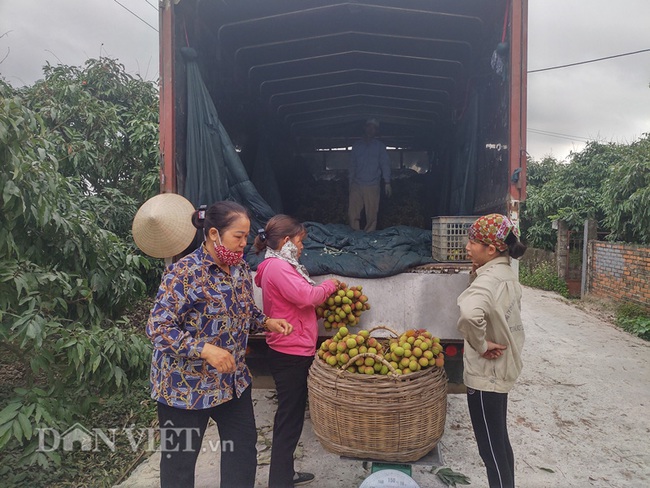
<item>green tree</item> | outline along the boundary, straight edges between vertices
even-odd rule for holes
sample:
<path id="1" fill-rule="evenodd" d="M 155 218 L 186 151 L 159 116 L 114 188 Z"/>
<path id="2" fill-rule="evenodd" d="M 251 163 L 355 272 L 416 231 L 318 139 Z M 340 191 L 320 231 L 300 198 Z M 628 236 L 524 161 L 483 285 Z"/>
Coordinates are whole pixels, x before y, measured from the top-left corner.
<path id="1" fill-rule="evenodd" d="M 85 197 L 84 206 L 97 214 L 102 228 L 113 231 L 125 238 L 130 230 L 130 217 L 142 202 L 157 193 L 159 185 L 158 160 L 158 93 L 155 84 L 128 75 L 121 64 L 111 58 L 89 59 L 83 68 L 61 65 L 44 67 L 44 79 L 23 90 L 22 95 L 29 107 L 40 115 L 48 129 L 48 139 L 53 145 L 53 154 L 59 164 L 59 172 L 77 183 Z"/>
<path id="2" fill-rule="evenodd" d="M 610 173 L 604 184 L 603 198 L 605 214 L 604 223 L 607 228 L 611 230 L 610 239 L 634 243 L 650 244 L 650 134 L 646 134 L 643 138 L 627 146 L 621 147 L 616 160 L 612 166 Z"/>
<path id="3" fill-rule="evenodd" d="M 523 214 L 525 222 L 525 235 L 528 242 L 535 247 L 552 250 L 555 246 L 555 233 L 552 229 L 552 220 L 564 220 L 571 229 L 578 230 L 582 228 L 585 219 L 594 218 L 600 221 L 605 217 L 603 202 L 603 186 L 616 159 L 619 149 L 618 145 L 590 142 L 581 152 L 571 154 L 568 164 L 559 163 L 552 158 L 546 158 L 542 162 L 530 164 L 529 173 L 533 173 L 529 180 L 528 193 Z"/>
<path id="4" fill-rule="evenodd" d="M 544 200 L 544 196 L 540 194 L 543 186 L 553 179 L 560 168 L 560 164 L 554 157 L 547 157 L 538 162 L 529 158 L 527 165 L 527 198 L 523 205 L 521 219 L 522 238 L 529 244 L 538 248 L 550 250 L 554 249 L 556 238 L 555 232 L 548 217 L 551 211 L 551 206 Z"/>
<path id="5" fill-rule="evenodd" d="M 560 163 L 552 156 L 547 156 L 538 162 L 530 158 L 528 159 L 527 174 L 527 184 L 534 188 L 539 188 L 551 180 L 555 175 L 559 168 Z"/>
<path id="6" fill-rule="evenodd" d="M 147 179 L 157 166 L 154 123 L 145 126 L 147 134 L 130 133 L 129 118 L 122 119 L 123 126 L 120 130 L 109 114 L 122 110 L 118 107 L 107 108 L 96 93 L 94 98 L 83 97 L 83 79 L 76 88 L 73 81 L 58 84 L 62 72 L 75 72 L 75 68 L 46 68 L 46 78 L 33 87 L 17 90 L 0 80 L 0 223 L 0 346 L 4 363 L 16 364 L 17 385 L 7 403 L 0 406 L 0 450 L 21 452 L 21 463 L 46 465 L 59 459 L 58 452 L 38 452 L 37 428 L 65 428 L 91 408 L 101 396 L 129 389 L 130 379 L 145 377 L 150 358 L 150 342 L 122 316 L 126 309 L 144 295 L 153 262 L 138 253 L 124 228 L 134 215 L 134 203 L 146 198 Z M 104 87 L 108 93 L 118 92 L 110 82 L 130 86 L 131 80 L 109 69 Z M 115 66 L 111 61 L 88 62 L 89 71 Z M 105 213 L 111 202 L 120 219 L 119 226 Z M 150 113 L 151 103 L 131 106 L 134 113 Z M 86 120 L 75 120 L 75 113 L 82 114 Z M 121 161 L 128 169 L 118 169 Z M 111 127 L 105 131 L 102 121 Z"/>
<path id="7" fill-rule="evenodd" d="M 644 244 L 650 243 L 650 135 L 646 135 L 630 145 L 622 144 L 590 142 L 581 152 L 571 154 L 568 164 L 563 164 L 550 157 L 538 162 L 528 161 L 527 199 L 522 210 L 522 231 L 527 242 L 535 247 L 552 250 L 555 246 L 556 236 L 552 228 L 552 220 L 564 220 L 572 230 L 580 230 L 586 218 L 596 218 L 602 231 L 610 232 L 609 239 Z"/>

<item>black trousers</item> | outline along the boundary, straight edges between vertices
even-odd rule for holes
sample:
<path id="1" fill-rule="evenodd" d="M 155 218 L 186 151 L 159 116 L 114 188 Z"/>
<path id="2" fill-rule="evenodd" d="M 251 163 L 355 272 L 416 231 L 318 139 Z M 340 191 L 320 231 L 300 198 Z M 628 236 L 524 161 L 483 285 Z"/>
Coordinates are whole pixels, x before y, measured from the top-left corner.
<path id="1" fill-rule="evenodd" d="M 213 419 L 217 425 L 220 438 L 218 445 L 209 445 L 208 449 L 221 453 L 221 466 L 220 487 L 247 488 L 254 486 L 257 466 L 257 453 L 256 446 L 257 436 L 251 394 L 251 386 L 244 391 L 240 398 L 235 397 L 231 400 L 212 408 L 197 410 L 188 410 L 171 407 L 158 402 L 158 415 L 161 432 L 161 447 L 160 475 L 162 488 L 194 488 L 195 466 L 209 418 Z"/>
<path id="2" fill-rule="evenodd" d="M 276 386 L 278 405 L 274 420 L 272 450 L 269 477 L 269 488 L 292 488 L 294 472 L 294 453 L 302 432 L 307 398 L 307 376 L 313 357 L 308 357 L 284 354 L 269 348 L 269 366 Z"/>
<path id="3" fill-rule="evenodd" d="M 507 413 L 507 404 L 508 394 L 502 393 L 488 392 L 467 388 L 467 397 L 470 416 L 480 455 L 487 468 L 487 475 L 490 488 L 515 488 L 515 472 L 513 451 L 509 440 L 506 421 Z"/>

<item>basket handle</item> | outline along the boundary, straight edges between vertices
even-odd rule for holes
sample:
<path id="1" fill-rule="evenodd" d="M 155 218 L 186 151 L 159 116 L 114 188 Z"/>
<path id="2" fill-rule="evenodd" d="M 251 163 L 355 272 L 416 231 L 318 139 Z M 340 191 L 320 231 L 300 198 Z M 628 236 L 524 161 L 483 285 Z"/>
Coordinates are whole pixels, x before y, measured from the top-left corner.
<path id="1" fill-rule="evenodd" d="M 361 353 L 354 356 L 350 358 L 348 362 L 339 369 L 345 370 L 354 363 L 357 359 L 361 358 L 370 357 L 376 360 L 380 360 L 383 365 L 387 366 L 390 372 L 394 376 L 398 376 L 394 367 L 386 360 L 382 357 L 373 353 L 365 353 Z"/>
<path id="2" fill-rule="evenodd" d="M 378 325 L 368 330 L 368 333 L 371 334 L 375 331 L 379 329 L 382 329 L 387 331 L 394 335 L 395 337 L 399 337 L 399 334 L 394 330 L 386 326 L 382 325 Z"/>

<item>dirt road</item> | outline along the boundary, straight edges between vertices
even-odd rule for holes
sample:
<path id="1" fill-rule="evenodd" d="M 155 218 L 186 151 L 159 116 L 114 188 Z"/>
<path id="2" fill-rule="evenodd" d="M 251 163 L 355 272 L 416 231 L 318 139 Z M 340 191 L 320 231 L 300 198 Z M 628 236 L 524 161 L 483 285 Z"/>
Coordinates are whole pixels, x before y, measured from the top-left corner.
<path id="1" fill-rule="evenodd" d="M 517 485 L 523 488 L 574 487 L 623 487 L 640 488 L 650 486 L 650 344 L 619 330 L 594 314 L 582 310 L 553 293 L 524 288 L 523 315 L 527 338 L 524 354 L 525 368 L 509 399 L 509 431 L 515 454 Z M 473 439 L 464 394 L 449 395 L 446 427 L 440 446 L 444 465 L 471 477 L 471 486 L 486 487 L 486 476 Z M 323 450 L 314 435 L 308 419 L 297 455 L 297 469 L 316 473 L 315 488 L 357 488 L 369 473 L 359 461 L 344 460 Z M 259 435 L 260 463 L 256 486 L 266 486 L 271 428 L 274 408 L 273 391 L 257 389 L 254 394 Z M 156 453 L 119 487 L 128 488 L 158 486 L 157 471 L 159 457 Z M 215 454 L 207 452 L 200 455 L 197 470 L 197 488 L 213 487 L 218 479 L 218 460 Z M 431 466 L 414 466 L 412 476 L 421 488 L 445 486 L 430 472 Z M 217 438 L 214 427 L 210 427 L 206 442 Z"/>

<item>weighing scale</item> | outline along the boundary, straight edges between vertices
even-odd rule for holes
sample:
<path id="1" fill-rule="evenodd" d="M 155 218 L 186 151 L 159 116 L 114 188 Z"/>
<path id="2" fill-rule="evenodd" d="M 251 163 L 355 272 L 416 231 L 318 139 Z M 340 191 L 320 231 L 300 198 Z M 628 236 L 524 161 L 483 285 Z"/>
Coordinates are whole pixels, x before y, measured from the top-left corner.
<path id="1" fill-rule="evenodd" d="M 368 459 L 364 459 L 341 456 L 341 459 L 362 461 L 364 468 L 368 469 L 368 465 L 370 465 L 371 475 L 363 481 L 359 488 L 420 488 L 416 481 L 411 477 L 413 465 L 443 466 L 442 455 L 437 444 L 432 451 L 417 461 L 410 463 L 393 463 Z"/>

